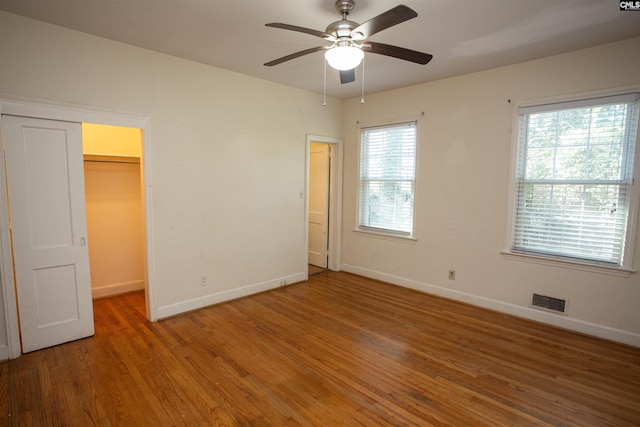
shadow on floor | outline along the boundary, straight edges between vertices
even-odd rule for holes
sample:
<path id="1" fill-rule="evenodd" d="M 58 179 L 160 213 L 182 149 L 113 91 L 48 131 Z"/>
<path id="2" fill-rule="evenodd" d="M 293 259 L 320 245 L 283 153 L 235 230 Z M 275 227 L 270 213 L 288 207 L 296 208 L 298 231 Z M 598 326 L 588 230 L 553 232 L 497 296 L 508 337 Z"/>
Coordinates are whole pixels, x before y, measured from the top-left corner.
<path id="1" fill-rule="evenodd" d="M 308 266 L 309 270 L 309 276 L 322 273 L 326 271 L 328 271 L 328 269 L 324 268 L 309 264 Z"/>

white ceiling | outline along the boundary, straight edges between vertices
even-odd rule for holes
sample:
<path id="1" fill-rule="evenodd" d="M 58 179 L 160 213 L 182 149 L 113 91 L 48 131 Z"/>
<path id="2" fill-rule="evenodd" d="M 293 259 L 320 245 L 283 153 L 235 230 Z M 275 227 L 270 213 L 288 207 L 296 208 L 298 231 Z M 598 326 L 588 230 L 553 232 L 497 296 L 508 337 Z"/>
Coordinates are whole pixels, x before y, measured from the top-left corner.
<path id="1" fill-rule="evenodd" d="M 329 43 L 307 34 L 265 27 L 265 23 L 280 22 L 324 31 L 328 24 L 341 19 L 334 0 L 16 0 L 0 0 L 0 9 L 91 34 L 319 93 L 323 91 L 324 53 L 319 52 L 266 68 L 263 63 L 301 50 Z M 640 11 L 619 11 L 619 1 L 612 0 L 357 0 L 355 8 L 349 16 L 350 20 L 362 23 L 402 2 L 416 11 L 418 17 L 373 35 L 370 40 L 434 54 L 434 59 L 426 66 L 367 52 L 365 59 L 365 92 L 371 93 L 539 58 L 640 35 Z M 362 80 L 359 67 L 356 82 L 340 85 L 337 71 L 328 68 L 327 94 L 340 98 L 360 96 Z"/>

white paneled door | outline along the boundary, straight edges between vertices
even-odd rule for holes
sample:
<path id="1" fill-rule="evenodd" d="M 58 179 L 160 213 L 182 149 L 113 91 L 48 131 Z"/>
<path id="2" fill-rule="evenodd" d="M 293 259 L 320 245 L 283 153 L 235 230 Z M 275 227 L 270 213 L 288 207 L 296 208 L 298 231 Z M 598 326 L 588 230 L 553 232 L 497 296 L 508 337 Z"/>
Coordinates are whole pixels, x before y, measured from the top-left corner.
<path id="1" fill-rule="evenodd" d="M 22 345 L 22 351 L 27 352 L 94 335 L 93 315 L 86 224 L 86 211 L 84 189 L 81 124 L 68 122 L 11 116 L 3 116 L 3 133 L 6 164 L 14 265 Z"/>
<path id="2" fill-rule="evenodd" d="M 327 268 L 329 211 L 330 148 L 330 144 L 313 143 L 310 145 L 309 182 L 309 221 L 308 225 L 309 239 L 309 244 L 308 253 L 309 263 L 318 267 Z"/>

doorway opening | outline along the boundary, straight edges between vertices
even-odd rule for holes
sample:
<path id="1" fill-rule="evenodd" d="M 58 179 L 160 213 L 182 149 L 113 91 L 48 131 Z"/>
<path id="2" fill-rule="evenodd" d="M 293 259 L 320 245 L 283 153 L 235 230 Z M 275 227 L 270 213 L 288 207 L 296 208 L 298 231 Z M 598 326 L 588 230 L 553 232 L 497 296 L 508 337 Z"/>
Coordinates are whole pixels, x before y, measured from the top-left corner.
<path id="1" fill-rule="evenodd" d="M 145 248 L 146 240 L 145 231 L 144 194 L 141 163 L 143 134 L 142 129 L 89 123 L 82 123 L 82 137 L 88 242 L 92 295 L 93 299 L 121 294 L 145 289 Z"/>
<path id="2" fill-rule="evenodd" d="M 331 144 L 312 142 L 309 149 L 309 179 L 308 252 L 309 275 L 317 274 L 324 271 L 328 268 L 329 237 L 330 203 L 329 191 L 330 187 L 331 153 Z"/>
<path id="3" fill-rule="evenodd" d="M 342 153 L 342 141 L 336 138 L 307 135 L 307 166 L 306 170 L 307 186 L 307 199 L 305 216 L 307 229 L 305 246 L 307 263 L 306 267 L 308 276 L 330 270 L 339 271 L 341 223 Z"/>

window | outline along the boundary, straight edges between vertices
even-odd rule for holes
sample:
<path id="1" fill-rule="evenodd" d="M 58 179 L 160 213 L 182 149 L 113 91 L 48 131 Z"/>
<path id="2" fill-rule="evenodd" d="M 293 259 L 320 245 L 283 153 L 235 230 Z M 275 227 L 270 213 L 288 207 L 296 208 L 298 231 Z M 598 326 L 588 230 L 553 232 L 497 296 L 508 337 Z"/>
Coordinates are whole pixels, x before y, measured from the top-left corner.
<path id="1" fill-rule="evenodd" d="M 615 267 L 625 267 L 625 245 L 627 241 L 631 195 L 634 150 L 637 137 L 637 94 L 624 95 L 562 103 L 520 108 L 519 115 L 515 197 L 511 248 L 511 252 L 555 257 L 582 262 L 609 265 Z"/>
<path id="2" fill-rule="evenodd" d="M 416 150 L 416 122 L 410 122 L 385 126 L 362 128 L 361 133 L 359 208 L 359 229 L 363 230 L 393 234 L 409 237 L 413 236 Z"/>

